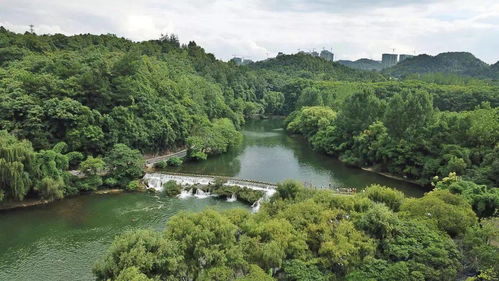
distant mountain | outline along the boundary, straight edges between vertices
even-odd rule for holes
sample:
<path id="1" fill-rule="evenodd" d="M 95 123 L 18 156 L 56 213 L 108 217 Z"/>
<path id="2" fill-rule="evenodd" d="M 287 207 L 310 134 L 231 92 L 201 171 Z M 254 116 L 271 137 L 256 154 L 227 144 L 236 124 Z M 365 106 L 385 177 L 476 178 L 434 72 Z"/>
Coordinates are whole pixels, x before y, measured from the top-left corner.
<path id="1" fill-rule="evenodd" d="M 372 60 L 370 59 L 363 58 L 355 61 L 345 60 L 340 60 L 336 62 L 338 63 L 355 69 L 372 71 L 373 70 L 379 71 L 383 69 L 383 65 L 382 65 L 381 61 Z"/>
<path id="2" fill-rule="evenodd" d="M 490 77 L 495 79 L 499 79 L 499 61 L 495 63 L 496 64 L 491 65 L 490 70 Z"/>
<path id="3" fill-rule="evenodd" d="M 473 54 L 466 52 L 449 52 L 445 53 L 442 53 L 436 56 L 432 56 L 424 54 L 413 57 L 405 60 L 392 67 L 384 69 L 382 73 L 397 77 L 403 77 L 410 74 L 439 73 L 450 73 L 475 77 L 492 78 L 491 75 L 492 67 L 474 56 Z"/>
<path id="4" fill-rule="evenodd" d="M 348 67 L 335 62 L 328 61 L 319 57 L 304 53 L 297 53 L 299 54 L 287 55 L 280 55 L 274 58 L 269 59 L 250 64 L 249 67 L 255 69 L 265 69 L 297 77 L 327 80 L 352 80 L 375 81 L 381 81 L 386 79 L 382 75 L 378 73 L 359 70 Z"/>

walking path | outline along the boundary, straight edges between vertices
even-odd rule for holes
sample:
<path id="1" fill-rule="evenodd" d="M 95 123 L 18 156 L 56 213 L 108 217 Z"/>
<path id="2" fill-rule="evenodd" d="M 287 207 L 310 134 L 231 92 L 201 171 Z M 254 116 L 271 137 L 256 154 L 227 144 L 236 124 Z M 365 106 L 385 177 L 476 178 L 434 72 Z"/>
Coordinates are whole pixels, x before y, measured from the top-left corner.
<path id="1" fill-rule="evenodd" d="M 159 162 L 161 161 L 165 161 L 173 157 L 175 157 L 184 158 L 187 154 L 187 149 L 185 149 L 172 153 L 168 154 L 145 159 L 145 163 L 146 167 L 150 168 L 154 166 L 154 164 Z"/>

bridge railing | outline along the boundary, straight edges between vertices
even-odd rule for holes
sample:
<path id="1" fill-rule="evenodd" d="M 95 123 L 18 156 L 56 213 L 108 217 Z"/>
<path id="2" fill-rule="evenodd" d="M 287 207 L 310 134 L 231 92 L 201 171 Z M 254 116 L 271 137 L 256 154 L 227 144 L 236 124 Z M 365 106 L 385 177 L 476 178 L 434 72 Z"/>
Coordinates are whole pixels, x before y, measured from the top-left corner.
<path id="1" fill-rule="evenodd" d="M 261 187 L 270 187 L 275 188 L 278 186 L 274 183 L 265 182 L 261 181 L 244 179 L 225 176 L 212 175 L 202 174 L 188 173 L 168 172 L 163 172 L 162 174 L 179 176 L 198 177 L 219 178 L 224 180 L 236 182 L 239 181 L 243 183 L 250 183 L 260 185 L 264 185 Z"/>

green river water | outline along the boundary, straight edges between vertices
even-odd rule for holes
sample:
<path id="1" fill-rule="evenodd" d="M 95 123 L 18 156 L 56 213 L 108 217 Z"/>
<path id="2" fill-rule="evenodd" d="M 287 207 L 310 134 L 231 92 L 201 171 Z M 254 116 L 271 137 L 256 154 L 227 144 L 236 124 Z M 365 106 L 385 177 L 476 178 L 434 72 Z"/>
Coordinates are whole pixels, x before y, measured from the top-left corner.
<path id="1" fill-rule="evenodd" d="M 145 193 L 102 194 L 85 195 L 69 198 L 46 205 L 0 212 L 0 281 L 21 280 L 94 280 L 91 269 L 98 258 L 103 255 L 115 236 L 125 231 L 140 228 L 163 229 L 169 217 L 181 211 L 199 211 L 209 207 L 220 209 L 247 207 L 237 202 L 231 203 L 212 198 L 200 199 L 191 198 L 185 199 L 168 198 Z M 325 187 L 354 187 L 361 188 L 374 183 L 390 186 L 401 190 L 409 196 L 420 196 L 424 192 L 419 187 L 360 170 L 346 167 L 337 160 L 312 151 L 308 145 L 302 138 L 289 136 L 281 129 L 282 119 L 249 121 L 244 130 L 244 141 L 242 146 L 235 151 L 211 158 L 204 162 L 188 163 L 174 171 L 205 174 L 221 175 L 272 182 L 276 182 L 290 178 L 300 180 L 308 184 Z"/>

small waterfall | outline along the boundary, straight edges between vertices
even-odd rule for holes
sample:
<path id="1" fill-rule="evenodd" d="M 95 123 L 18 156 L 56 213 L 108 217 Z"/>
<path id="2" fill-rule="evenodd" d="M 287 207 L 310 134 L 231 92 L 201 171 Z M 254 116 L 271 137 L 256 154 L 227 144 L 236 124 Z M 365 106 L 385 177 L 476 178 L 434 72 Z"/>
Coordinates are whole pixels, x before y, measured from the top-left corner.
<path id="1" fill-rule="evenodd" d="M 251 207 L 252 208 L 252 212 L 255 213 L 259 211 L 261 203 L 260 205 L 260 201 L 263 199 L 260 199 L 256 201 L 256 203 L 255 201 Z"/>
<path id="2" fill-rule="evenodd" d="M 201 199 L 206 198 L 211 196 L 210 192 L 205 192 L 202 190 L 198 188 L 197 190 L 196 188 L 196 192 L 194 196 Z"/>
<path id="3" fill-rule="evenodd" d="M 227 202 L 233 202 L 237 201 L 237 197 L 235 193 L 234 193 L 230 196 L 232 197 L 227 198 Z"/>
<path id="4" fill-rule="evenodd" d="M 148 187 L 157 191 L 163 191 L 163 185 L 169 181 L 174 181 L 185 188 L 177 197 L 181 199 L 192 197 L 200 198 L 200 199 L 219 196 L 216 194 L 211 194 L 210 192 L 206 192 L 198 188 L 191 188 L 196 185 L 203 186 L 209 186 L 215 182 L 215 176 L 200 176 L 173 174 L 149 173 L 144 176 L 144 181 Z M 234 186 L 242 188 L 248 188 L 252 190 L 262 191 L 264 193 L 263 197 L 252 204 L 252 212 L 258 212 L 262 201 L 266 201 L 270 199 L 276 191 L 276 186 L 271 184 L 262 183 L 237 179 L 230 179 L 223 185 L 230 186 Z M 238 200 L 236 194 L 233 194 L 227 198 L 227 202 L 233 202 Z M 194 189 L 196 190 L 194 194 Z"/>
<path id="5" fill-rule="evenodd" d="M 188 198 L 193 196 L 193 190 L 192 188 L 188 190 L 184 189 L 181 192 L 178 196 L 178 198 L 183 199 Z"/>

